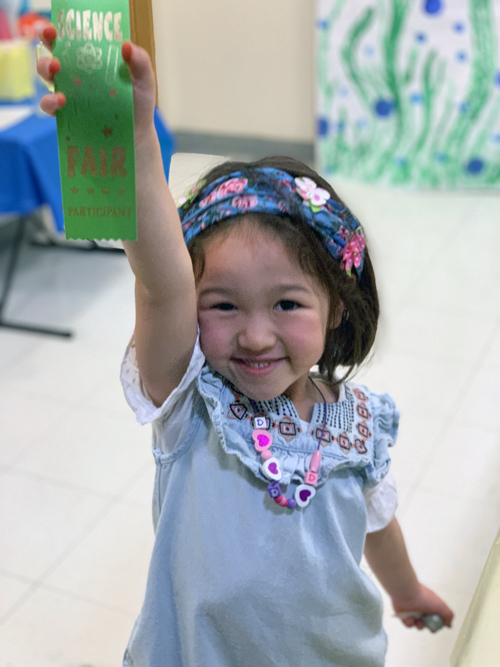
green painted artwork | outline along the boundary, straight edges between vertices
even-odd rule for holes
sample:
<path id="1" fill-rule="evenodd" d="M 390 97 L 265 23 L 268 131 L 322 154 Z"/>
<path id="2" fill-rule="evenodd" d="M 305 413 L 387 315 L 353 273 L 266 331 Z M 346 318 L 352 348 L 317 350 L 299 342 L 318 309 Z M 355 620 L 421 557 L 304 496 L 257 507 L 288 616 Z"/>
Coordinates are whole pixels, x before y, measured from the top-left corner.
<path id="1" fill-rule="evenodd" d="M 130 75 L 121 55 L 121 43 L 130 36 L 129 0 L 52 0 L 52 19 L 58 32 L 53 54 L 61 61 L 61 72 L 55 78 L 56 91 L 65 93 L 68 103 L 57 112 L 57 124 L 61 181 L 66 237 L 70 239 L 109 239 L 133 240 L 137 239 L 135 180 L 133 91 Z"/>
<path id="2" fill-rule="evenodd" d="M 493 0 L 339 0 L 318 0 L 317 45 L 318 52 L 317 153 L 319 167 L 326 175 L 339 174 L 367 182 L 426 188 L 490 188 L 500 186 L 500 69 L 498 59 L 498 37 L 500 33 L 500 2 Z"/>

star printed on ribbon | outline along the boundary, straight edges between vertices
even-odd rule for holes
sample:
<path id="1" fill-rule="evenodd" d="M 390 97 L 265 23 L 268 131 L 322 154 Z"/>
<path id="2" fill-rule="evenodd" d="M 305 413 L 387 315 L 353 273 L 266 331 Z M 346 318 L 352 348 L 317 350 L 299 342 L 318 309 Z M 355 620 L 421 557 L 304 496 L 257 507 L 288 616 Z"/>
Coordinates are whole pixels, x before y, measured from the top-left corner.
<path id="1" fill-rule="evenodd" d="M 105 125 L 101 132 L 105 138 L 111 137 L 113 134 L 113 129 L 108 127 L 109 126 Z"/>

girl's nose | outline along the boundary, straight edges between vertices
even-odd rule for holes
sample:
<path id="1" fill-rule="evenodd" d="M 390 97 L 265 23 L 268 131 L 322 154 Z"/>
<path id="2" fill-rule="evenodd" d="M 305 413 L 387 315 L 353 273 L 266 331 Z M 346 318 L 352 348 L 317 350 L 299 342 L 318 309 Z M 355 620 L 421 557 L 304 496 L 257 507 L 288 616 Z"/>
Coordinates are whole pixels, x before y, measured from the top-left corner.
<path id="1" fill-rule="evenodd" d="M 276 339 L 276 335 L 270 322 L 265 318 L 254 317 L 256 318 L 250 318 L 246 321 L 244 326 L 240 331 L 237 338 L 239 347 L 254 352 L 259 352 L 270 349 L 274 346 Z"/>

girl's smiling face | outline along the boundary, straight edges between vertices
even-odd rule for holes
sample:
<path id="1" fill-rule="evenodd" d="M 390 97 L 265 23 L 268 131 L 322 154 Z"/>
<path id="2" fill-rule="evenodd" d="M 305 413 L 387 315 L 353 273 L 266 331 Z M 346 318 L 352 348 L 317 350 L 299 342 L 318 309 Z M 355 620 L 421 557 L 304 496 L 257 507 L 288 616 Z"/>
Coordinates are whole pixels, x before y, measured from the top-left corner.
<path id="1" fill-rule="evenodd" d="M 203 273 L 197 287 L 201 347 L 209 364 L 231 382 L 242 392 L 255 400 L 268 400 L 285 393 L 296 404 L 306 401 L 311 394 L 311 387 L 307 380 L 310 368 L 318 362 L 323 353 L 329 314 L 329 300 L 321 285 L 312 277 L 304 273 L 295 259 L 291 258 L 281 240 L 270 232 L 246 220 L 226 234 L 209 239 L 204 247 L 205 260 Z"/>

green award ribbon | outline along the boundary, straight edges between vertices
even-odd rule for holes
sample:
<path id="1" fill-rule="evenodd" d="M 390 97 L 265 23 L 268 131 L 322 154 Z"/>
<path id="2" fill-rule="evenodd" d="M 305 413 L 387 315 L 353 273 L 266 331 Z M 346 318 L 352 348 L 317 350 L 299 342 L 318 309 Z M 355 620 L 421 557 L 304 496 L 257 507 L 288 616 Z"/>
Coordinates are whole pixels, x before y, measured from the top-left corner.
<path id="1" fill-rule="evenodd" d="M 63 208 L 67 239 L 137 240 L 136 213 L 133 90 L 130 74 L 121 56 L 121 43 L 130 37 L 129 0 L 52 0 L 52 20 L 57 29 L 57 37 L 54 47 L 54 55 L 61 61 L 61 71 L 55 78 L 55 88 L 66 95 L 67 104 L 57 112 L 57 125 Z"/>

